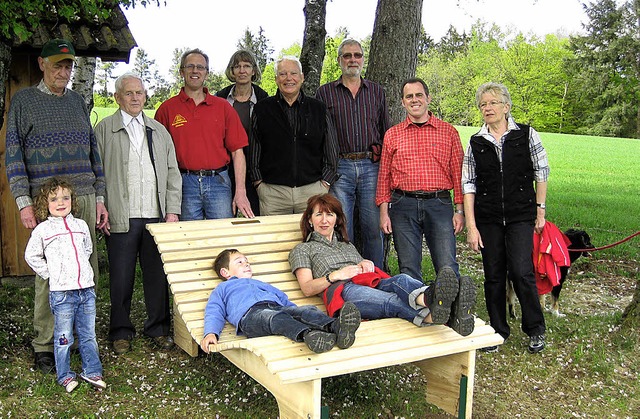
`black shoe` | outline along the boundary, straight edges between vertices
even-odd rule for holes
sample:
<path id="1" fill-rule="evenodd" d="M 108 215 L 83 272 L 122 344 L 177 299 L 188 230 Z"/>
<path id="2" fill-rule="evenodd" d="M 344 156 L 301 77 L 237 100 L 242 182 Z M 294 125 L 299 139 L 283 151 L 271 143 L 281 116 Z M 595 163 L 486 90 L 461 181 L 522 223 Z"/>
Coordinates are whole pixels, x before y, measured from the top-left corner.
<path id="1" fill-rule="evenodd" d="M 541 351 L 545 348 L 545 336 L 543 335 L 539 335 L 535 336 L 530 336 L 530 342 L 528 347 L 528 351 L 533 354 L 533 353 L 537 353 Z"/>
<path id="2" fill-rule="evenodd" d="M 359 311 L 353 302 L 345 302 L 337 319 L 332 323 L 333 331 L 337 337 L 336 343 L 339 348 L 344 349 L 348 348 L 353 345 L 355 338 L 355 333 L 359 326 L 361 321 L 361 316 Z"/>
<path id="3" fill-rule="evenodd" d="M 330 350 L 335 346 L 336 342 L 336 335 L 332 333 L 326 332 L 319 330 L 311 330 L 304 334 L 303 339 L 309 349 L 316 353 L 321 353 L 326 352 Z"/>
<path id="4" fill-rule="evenodd" d="M 55 360 L 53 352 L 35 352 L 35 364 L 36 368 L 40 369 L 42 373 L 47 374 L 55 372 Z"/>
<path id="5" fill-rule="evenodd" d="M 168 350 L 172 348 L 174 345 L 174 341 L 172 337 L 170 336 L 158 336 L 152 338 L 153 345 L 158 349 L 164 350 Z"/>
<path id="6" fill-rule="evenodd" d="M 123 339 L 118 339 L 112 342 L 112 346 L 113 350 L 116 355 L 121 355 L 130 351 L 131 349 L 131 344 L 129 340 Z"/>
<path id="7" fill-rule="evenodd" d="M 425 302 L 431 313 L 432 323 L 437 324 L 444 324 L 449 320 L 452 304 L 457 296 L 459 288 L 458 278 L 453 270 L 449 267 L 443 267 L 438 273 L 435 280 L 427 289 L 424 294 Z"/>
<path id="8" fill-rule="evenodd" d="M 499 347 L 497 346 L 487 346 L 489 347 L 480 348 L 479 350 L 486 353 L 496 353 L 499 351 Z"/>
<path id="9" fill-rule="evenodd" d="M 460 277 L 459 291 L 452 306 L 451 315 L 449 319 L 448 324 L 451 328 L 461 335 L 466 336 L 472 333 L 474 329 L 475 320 L 474 316 L 471 312 L 475 304 L 476 298 L 476 287 L 473 281 L 467 276 Z"/>

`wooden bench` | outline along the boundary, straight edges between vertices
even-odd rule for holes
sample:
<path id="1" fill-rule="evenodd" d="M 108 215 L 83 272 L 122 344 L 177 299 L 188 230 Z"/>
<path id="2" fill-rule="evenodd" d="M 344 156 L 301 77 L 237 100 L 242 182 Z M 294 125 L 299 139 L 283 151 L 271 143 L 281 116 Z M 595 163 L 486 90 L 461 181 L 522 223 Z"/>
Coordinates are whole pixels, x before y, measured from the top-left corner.
<path id="1" fill-rule="evenodd" d="M 417 327 L 404 319 L 382 319 L 363 322 L 357 332 L 355 345 L 345 350 L 335 349 L 322 354 L 314 354 L 305 345 L 281 336 L 272 336 L 248 339 L 236 335 L 231 325 L 227 324 L 215 349 L 271 392 L 277 401 L 281 418 L 319 418 L 321 414 L 321 382 L 323 378 L 412 362 L 421 369 L 427 380 L 426 396 L 428 402 L 453 415 L 470 418 L 472 409 L 476 349 L 503 343 L 503 339 L 481 320 L 476 318 L 475 331 L 465 338 L 445 326 Z M 230 219 L 154 224 L 148 226 L 160 250 L 173 297 L 174 332 L 176 344 L 192 356 L 198 356 L 199 343 L 203 336 L 204 309 L 210 293 L 220 281 L 214 272 L 212 265 L 216 255 L 225 248 L 238 248 L 251 262 L 255 278 L 268 282 L 282 290 L 298 305 L 313 304 L 325 310 L 320 297 L 304 297 L 288 263 L 288 253 L 301 239 L 299 227 L 300 215 L 281 216 L 260 217 L 250 220 L 237 218 Z"/>

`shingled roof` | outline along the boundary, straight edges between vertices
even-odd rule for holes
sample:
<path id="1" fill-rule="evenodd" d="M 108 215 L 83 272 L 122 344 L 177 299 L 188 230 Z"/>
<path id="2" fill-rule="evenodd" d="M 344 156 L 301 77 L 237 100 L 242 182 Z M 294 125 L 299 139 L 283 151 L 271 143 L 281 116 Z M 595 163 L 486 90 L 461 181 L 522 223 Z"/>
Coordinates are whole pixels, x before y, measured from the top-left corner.
<path id="1" fill-rule="evenodd" d="M 30 29 L 33 33 L 30 37 L 22 42 L 15 37 L 11 48 L 15 52 L 39 52 L 43 45 L 51 39 L 60 38 L 68 39 L 73 43 L 77 56 L 83 56 L 100 57 L 102 61 L 123 61 L 128 63 L 131 50 L 138 45 L 128 27 L 128 21 L 119 6 L 115 6 L 109 19 L 98 21 L 87 21 L 79 20 L 75 22 L 67 22 L 42 20 L 38 27 Z"/>

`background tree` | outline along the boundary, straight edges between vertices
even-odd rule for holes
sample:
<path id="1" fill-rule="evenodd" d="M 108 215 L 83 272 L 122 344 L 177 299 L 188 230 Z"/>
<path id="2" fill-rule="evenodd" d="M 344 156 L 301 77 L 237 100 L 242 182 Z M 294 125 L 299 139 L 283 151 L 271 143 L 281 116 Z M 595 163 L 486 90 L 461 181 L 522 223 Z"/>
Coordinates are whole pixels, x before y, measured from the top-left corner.
<path id="1" fill-rule="evenodd" d="M 268 39 L 265 35 L 262 26 L 260 26 L 257 35 L 253 35 L 248 26 L 245 30 L 244 37 L 238 41 L 237 45 L 238 49 L 243 49 L 251 51 L 254 55 L 261 70 L 263 72 L 267 64 L 271 61 L 274 51 Z"/>
<path id="2" fill-rule="evenodd" d="M 325 42 L 326 32 L 325 25 L 327 0 L 305 0 L 304 12 L 305 18 L 305 25 L 303 39 L 302 49 L 300 57 L 305 78 L 303 89 L 307 95 L 314 96 L 320 84 L 320 81 L 325 54 Z"/>
<path id="3" fill-rule="evenodd" d="M 418 43 L 421 31 L 422 0 L 379 0 L 377 7 L 367 69 L 366 77 L 382 85 L 386 89 L 392 124 L 399 123 L 405 116 L 404 110 L 401 106 L 399 88 L 405 80 L 415 75 L 417 64 L 417 57 Z"/>
<path id="4" fill-rule="evenodd" d="M 585 35 L 571 37 L 570 46 L 575 57 L 568 62 L 571 81 L 568 98 L 570 102 L 577 133 L 640 138 L 640 91 L 639 87 L 640 75 L 640 45 L 639 0 L 619 2 L 612 0 L 599 0 L 585 7 L 589 21 L 583 25 L 586 31 Z"/>
<path id="5" fill-rule="evenodd" d="M 95 75 L 96 61 L 96 57 L 76 57 L 76 63 L 72 81 L 72 90 L 73 90 L 81 95 L 90 113 L 94 105 L 93 94 L 93 90 Z"/>

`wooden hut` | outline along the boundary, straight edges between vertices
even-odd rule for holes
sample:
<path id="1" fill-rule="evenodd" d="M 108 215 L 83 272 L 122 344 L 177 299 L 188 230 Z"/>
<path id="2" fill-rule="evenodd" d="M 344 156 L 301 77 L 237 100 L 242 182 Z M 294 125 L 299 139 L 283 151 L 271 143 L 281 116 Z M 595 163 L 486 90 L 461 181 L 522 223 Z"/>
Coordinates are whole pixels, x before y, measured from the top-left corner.
<path id="1" fill-rule="evenodd" d="M 70 40 L 74 45 L 77 56 L 98 57 L 105 61 L 119 61 L 128 62 L 131 51 L 137 45 L 128 27 L 128 23 L 121 9 L 116 5 L 111 17 L 103 21 L 85 21 L 79 20 L 72 23 L 51 22 L 45 21 L 32 30 L 32 36 L 24 41 L 14 40 L 11 46 L 12 60 L 6 85 L 5 122 L 12 95 L 22 88 L 37 84 L 43 76 L 36 61 L 42 47 L 49 39 L 62 38 Z M 33 275 L 32 271 L 24 260 L 24 250 L 31 232 L 22 225 L 15 201 L 10 191 L 6 174 L 5 162 L 6 142 L 6 122 L 0 130 L 0 259 L 2 263 L 1 277 Z"/>

